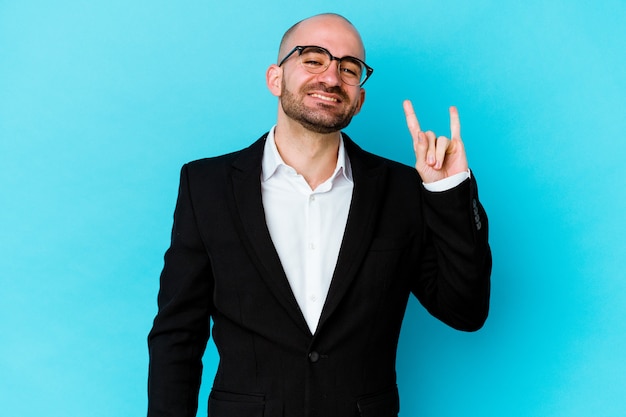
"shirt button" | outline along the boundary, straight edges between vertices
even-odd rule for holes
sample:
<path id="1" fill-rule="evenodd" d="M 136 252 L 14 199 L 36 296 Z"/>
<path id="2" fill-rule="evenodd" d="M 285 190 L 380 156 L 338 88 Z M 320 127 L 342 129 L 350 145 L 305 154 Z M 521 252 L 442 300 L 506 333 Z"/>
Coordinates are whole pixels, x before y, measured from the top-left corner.
<path id="1" fill-rule="evenodd" d="M 315 363 L 320 359 L 320 356 L 318 352 L 314 351 L 310 353 L 309 354 L 309 358 L 310 362 Z"/>
<path id="2" fill-rule="evenodd" d="M 310 197 L 310 201 L 313 202 L 317 199 L 316 198 L 315 195 L 311 195 Z"/>

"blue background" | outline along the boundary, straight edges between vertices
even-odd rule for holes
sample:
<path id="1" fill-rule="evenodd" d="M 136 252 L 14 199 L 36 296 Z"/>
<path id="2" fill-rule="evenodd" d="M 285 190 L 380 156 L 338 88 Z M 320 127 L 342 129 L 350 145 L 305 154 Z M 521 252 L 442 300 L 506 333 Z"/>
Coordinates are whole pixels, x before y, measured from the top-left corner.
<path id="1" fill-rule="evenodd" d="M 8 416 L 133 416 L 146 414 L 147 335 L 154 315 L 163 252 L 168 246 L 180 166 L 186 161 L 238 149 L 252 142 L 275 122 L 276 100 L 265 88 L 264 71 L 276 57 L 279 38 L 294 21 L 328 10 L 345 14 L 361 30 L 375 74 L 368 84 L 366 105 L 347 130 L 364 148 L 412 165 L 414 159 L 401 105 L 403 98 L 412 98 L 423 128 L 449 133 L 447 106 L 459 106 L 464 141 L 491 221 L 491 241 L 494 257 L 492 311 L 486 326 L 476 334 L 457 333 L 433 319 L 412 300 L 402 332 L 398 363 L 402 416 L 626 416 L 626 369 L 625 198 L 626 8 L 625 1 L 483 1 L 387 0 L 293 2 L 119 0 L 99 1 L 77 0 L 0 0 L 0 381 L 0 414 Z M 206 415 L 206 400 L 216 362 L 214 347 L 208 349 L 199 415 Z"/>

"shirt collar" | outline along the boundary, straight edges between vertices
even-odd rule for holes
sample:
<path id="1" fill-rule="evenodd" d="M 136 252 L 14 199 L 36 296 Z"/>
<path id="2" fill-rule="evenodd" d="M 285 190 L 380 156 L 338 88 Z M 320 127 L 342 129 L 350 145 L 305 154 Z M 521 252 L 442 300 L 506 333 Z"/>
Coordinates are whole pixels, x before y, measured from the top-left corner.
<path id="1" fill-rule="evenodd" d="M 276 126 L 273 126 L 269 132 L 265 144 L 262 160 L 262 174 L 261 178 L 263 182 L 269 180 L 281 166 L 291 169 L 294 169 L 285 163 L 279 153 L 275 143 L 274 132 Z M 335 178 L 339 175 L 343 175 L 345 179 L 352 183 L 353 182 L 350 162 L 347 154 L 345 150 L 343 134 L 340 139 L 337 162 L 337 165 L 331 178 Z"/>

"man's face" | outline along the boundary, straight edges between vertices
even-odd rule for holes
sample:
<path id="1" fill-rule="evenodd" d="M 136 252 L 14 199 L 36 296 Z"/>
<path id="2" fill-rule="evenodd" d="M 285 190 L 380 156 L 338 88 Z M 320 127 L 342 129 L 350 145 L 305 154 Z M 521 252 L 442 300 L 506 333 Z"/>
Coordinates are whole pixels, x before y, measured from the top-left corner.
<path id="1" fill-rule="evenodd" d="M 285 115 L 311 131 L 324 134 L 338 131 L 348 126 L 353 116 L 359 112 L 364 99 L 364 90 L 357 86 L 351 86 L 344 83 L 339 76 L 337 61 L 332 61 L 327 70 L 319 74 L 308 73 L 300 64 L 298 53 L 294 53 L 283 65 L 283 75 L 281 81 L 280 106 Z M 363 58 L 363 49 L 360 38 L 352 26 L 340 19 L 325 16 L 311 19 L 302 23 L 289 39 L 289 44 L 292 48 L 297 45 L 313 45 L 325 47 L 335 56 L 342 57 L 348 55 Z"/>

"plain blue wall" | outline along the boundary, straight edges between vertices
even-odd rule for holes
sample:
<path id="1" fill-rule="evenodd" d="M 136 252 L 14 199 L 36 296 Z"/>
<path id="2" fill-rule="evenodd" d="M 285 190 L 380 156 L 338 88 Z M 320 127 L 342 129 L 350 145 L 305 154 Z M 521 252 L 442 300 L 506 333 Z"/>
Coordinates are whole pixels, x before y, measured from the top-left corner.
<path id="1" fill-rule="evenodd" d="M 440 1 L 387 0 L 293 2 L 118 0 L 0 0 L 0 414 L 8 416 L 133 416 L 146 414 L 147 335 L 154 315 L 162 256 L 168 244 L 180 166 L 186 161 L 237 149 L 250 143 L 275 122 L 276 102 L 264 85 L 264 70 L 275 58 L 280 35 L 296 20 L 324 11 L 342 12 L 361 30 L 375 74 L 368 84 L 366 106 L 347 131 L 365 148 L 412 165 L 413 155 L 400 104 L 403 98 L 413 98 L 422 127 L 448 134 L 448 105 L 459 106 L 466 146 L 490 220 L 494 259 L 492 310 L 485 328 L 475 334 L 456 333 L 428 316 L 417 302 L 411 302 L 400 342 L 398 369 L 403 416 L 449 416 L 616 417 L 626 415 L 626 284 L 625 263 L 626 117 L 626 6 L 624 1 Z M 211 381 L 209 374 L 203 388 L 199 415 L 206 415 L 206 397 Z M 215 370 L 215 349 L 210 345 L 206 362 L 207 374 Z"/>

